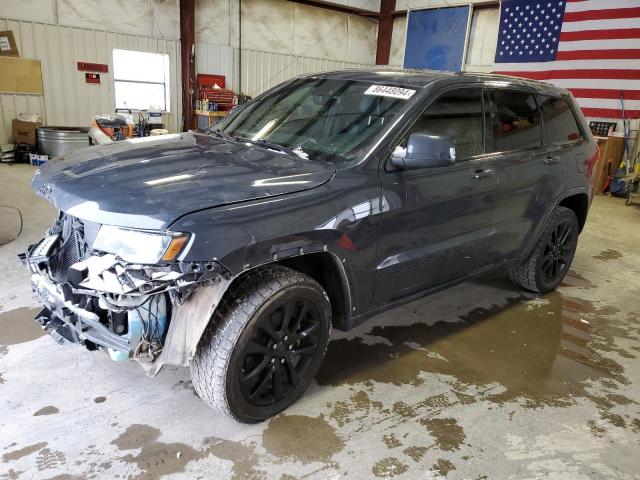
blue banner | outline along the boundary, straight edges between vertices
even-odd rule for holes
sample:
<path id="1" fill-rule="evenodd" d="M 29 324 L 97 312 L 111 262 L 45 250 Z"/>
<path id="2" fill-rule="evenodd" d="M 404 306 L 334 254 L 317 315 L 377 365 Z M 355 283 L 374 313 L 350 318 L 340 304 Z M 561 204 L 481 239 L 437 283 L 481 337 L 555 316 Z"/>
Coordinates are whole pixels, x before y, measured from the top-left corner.
<path id="1" fill-rule="evenodd" d="M 460 71 L 462 66 L 462 61 L 470 6 L 434 9 L 410 11 L 408 16 L 404 63 L 404 68 L 430 69 L 437 70 Z"/>

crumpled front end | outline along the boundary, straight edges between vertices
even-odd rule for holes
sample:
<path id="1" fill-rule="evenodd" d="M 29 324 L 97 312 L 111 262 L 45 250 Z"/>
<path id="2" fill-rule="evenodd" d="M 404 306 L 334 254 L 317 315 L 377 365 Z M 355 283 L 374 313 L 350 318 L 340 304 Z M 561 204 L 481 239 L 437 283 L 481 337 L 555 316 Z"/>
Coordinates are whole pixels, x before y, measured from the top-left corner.
<path id="1" fill-rule="evenodd" d="M 92 246 L 100 228 L 99 224 L 84 221 L 62 212 L 42 240 L 30 246 L 19 258 L 30 268 L 32 289 L 44 308 L 35 318 L 58 343 L 74 343 L 82 345 L 90 350 L 105 349 L 114 360 L 134 359 L 146 365 L 157 363 L 157 368 L 146 368 L 157 371 L 165 362 L 159 361 L 171 332 L 184 332 L 186 326 L 171 323 L 185 307 L 197 289 L 229 283 L 229 273 L 217 262 L 187 262 L 177 261 L 162 265 L 145 265 L 126 262 L 115 255 L 94 250 Z M 184 365 L 190 352 L 164 352 Z M 198 335 L 208 322 L 208 317 L 197 320 Z"/>

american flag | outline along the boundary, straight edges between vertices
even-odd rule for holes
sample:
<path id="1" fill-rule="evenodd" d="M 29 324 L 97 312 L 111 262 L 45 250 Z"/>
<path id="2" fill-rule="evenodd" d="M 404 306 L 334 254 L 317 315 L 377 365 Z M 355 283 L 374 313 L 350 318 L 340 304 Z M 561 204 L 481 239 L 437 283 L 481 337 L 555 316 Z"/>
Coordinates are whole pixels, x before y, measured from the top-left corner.
<path id="1" fill-rule="evenodd" d="M 617 119 L 621 118 L 621 97 L 624 98 L 625 118 L 640 118 L 640 0 L 504 0 L 501 5 L 498 41 L 495 60 L 495 70 L 499 73 L 546 81 L 570 90 L 576 98 L 586 116 Z"/>

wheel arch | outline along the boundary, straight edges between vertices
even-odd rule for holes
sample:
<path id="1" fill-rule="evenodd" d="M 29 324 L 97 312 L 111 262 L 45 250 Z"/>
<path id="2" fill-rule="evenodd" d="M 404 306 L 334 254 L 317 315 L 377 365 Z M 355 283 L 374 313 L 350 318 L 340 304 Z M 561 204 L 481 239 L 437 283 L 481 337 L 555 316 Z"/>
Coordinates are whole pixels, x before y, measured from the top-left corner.
<path id="1" fill-rule="evenodd" d="M 587 194 L 583 192 L 571 194 L 562 199 L 558 204 L 558 206 L 568 208 L 573 211 L 578 219 L 580 229 L 580 233 L 583 229 L 587 218 L 589 207 L 589 198 Z"/>
<path id="2" fill-rule="evenodd" d="M 307 275 L 317 281 L 323 288 L 329 297 L 332 313 L 332 323 L 335 328 L 342 330 L 348 330 L 351 307 L 351 298 L 349 284 L 346 272 L 341 261 L 333 254 L 329 252 L 317 252 L 281 260 L 273 263 L 293 269 Z"/>
<path id="3" fill-rule="evenodd" d="M 262 264 L 246 270 L 236 276 L 225 291 L 224 296 L 232 292 L 235 286 L 257 270 L 272 265 L 280 265 L 307 275 L 319 283 L 328 295 L 330 301 L 332 314 L 332 323 L 335 328 L 342 330 L 348 330 L 350 324 L 351 300 L 351 294 L 348 277 L 343 264 L 337 256 L 329 251 L 322 251 L 289 257 Z"/>

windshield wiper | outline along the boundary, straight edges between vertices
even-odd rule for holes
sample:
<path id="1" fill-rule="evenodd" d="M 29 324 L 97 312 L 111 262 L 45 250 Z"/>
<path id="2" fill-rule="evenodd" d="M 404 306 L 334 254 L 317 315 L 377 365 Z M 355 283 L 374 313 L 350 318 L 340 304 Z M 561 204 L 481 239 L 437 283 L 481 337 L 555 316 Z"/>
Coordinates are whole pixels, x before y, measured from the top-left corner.
<path id="1" fill-rule="evenodd" d="M 211 133 L 215 135 L 220 138 L 230 141 L 237 141 L 237 137 L 235 138 L 219 130 L 215 129 L 211 129 L 208 133 Z"/>
<path id="2" fill-rule="evenodd" d="M 240 142 L 244 142 L 267 148 L 298 157 L 301 158 L 297 153 L 290 149 L 281 145 L 273 143 L 267 142 L 263 139 L 256 140 L 240 137 L 236 137 L 236 141 Z"/>

